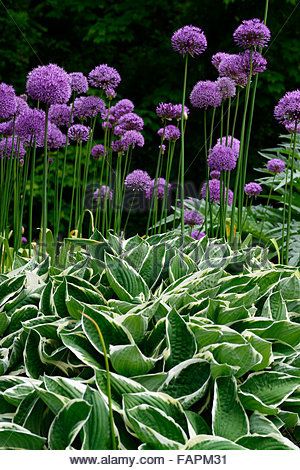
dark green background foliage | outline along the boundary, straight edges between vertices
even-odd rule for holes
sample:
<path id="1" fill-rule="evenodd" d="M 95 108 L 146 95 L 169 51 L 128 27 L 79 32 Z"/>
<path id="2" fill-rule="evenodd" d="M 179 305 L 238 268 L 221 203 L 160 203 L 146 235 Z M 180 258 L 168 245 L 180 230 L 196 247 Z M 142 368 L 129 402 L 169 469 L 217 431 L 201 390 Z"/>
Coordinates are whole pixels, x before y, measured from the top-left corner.
<path id="1" fill-rule="evenodd" d="M 68 71 L 82 71 L 87 74 L 96 64 L 105 63 L 116 67 L 123 78 L 119 89 L 119 97 L 128 97 L 135 102 L 137 111 L 145 118 L 146 147 L 141 151 L 135 151 L 134 166 L 154 171 L 153 166 L 157 156 L 158 139 L 155 133 L 159 125 L 154 112 L 156 106 L 161 100 L 179 101 L 181 96 L 183 60 L 170 48 L 170 37 L 174 30 L 185 24 L 195 24 L 203 28 L 208 38 L 208 50 L 202 57 L 190 61 L 188 92 L 199 79 L 216 79 L 216 72 L 210 62 L 211 55 L 218 51 L 236 51 L 232 39 L 232 33 L 243 18 L 263 17 L 265 1 L 261 0 L 154 0 L 46 0 L 42 1 L 26 0 L 0 1 L 0 25 L 1 29 L 0 48 L 0 79 L 15 85 L 18 92 L 23 92 L 27 71 L 41 63 L 56 62 Z M 273 107 L 284 92 L 295 88 L 299 85 L 300 15 L 300 4 L 294 0 L 270 0 L 268 24 L 272 32 L 272 41 L 266 53 L 269 64 L 268 70 L 260 77 L 250 157 L 254 164 L 258 164 L 257 149 L 275 145 L 280 129 L 273 119 Z M 201 113 L 193 110 L 187 130 L 187 162 L 193 162 L 186 177 L 199 185 L 203 179 L 201 156 L 195 158 L 203 140 Z"/>

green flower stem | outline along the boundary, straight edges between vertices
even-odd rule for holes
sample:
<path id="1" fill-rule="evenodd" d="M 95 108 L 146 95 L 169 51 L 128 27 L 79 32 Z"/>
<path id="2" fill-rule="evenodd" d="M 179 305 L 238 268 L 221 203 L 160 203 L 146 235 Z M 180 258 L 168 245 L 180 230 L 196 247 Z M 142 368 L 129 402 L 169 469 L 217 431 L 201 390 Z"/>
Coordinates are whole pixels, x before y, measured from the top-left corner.
<path id="1" fill-rule="evenodd" d="M 207 142 L 207 111 L 205 108 L 204 113 L 204 144 L 205 154 L 206 174 L 206 187 L 205 208 L 205 218 L 204 222 L 205 226 L 205 233 L 208 234 L 208 206 L 209 200 L 208 196 L 209 186 L 209 168 L 207 162 L 208 155 Z"/>
<path id="2" fill-rule="evenodd" d="M 49 107 L 47 104 L 45 112 L 45 124 L 44 147 L 43 171 L 42 199 L 42 213 L 41 234 L 41 238 L 42 244 L 40 252 L 41 256 L 45 256 L 46 252 L 46 236 L 47 226 L 48 196 L 47 192 L 48 188 L 48 141 L 47 143 L 48 135 L 48 121 Z"/>
<path id="3" fill-rule="evenodd" d="M 162 156 L 163 152 L 162 147 L 164 139 L 164 132 L 166 125 L 165 121 L 164 123 L 163 132 L 161 138 L 161 142 L 158 157 L 155 176 L 154 183 L 154 188 L 150 203 L 149 213 L 148 216 L 146 230 L 146 236 L 148 236 L 149 232 L 150 225 L 150 221 L 153 220 L 154 201 L 156 192 L 156 185 L 158 178 L 161 164 Z"/>
<path id="4" fill-rule="evenodd" d="M 75 218 L 74 222 L 75 226 L 74 228 L 76 229 L 80 209 L 81 193 L 81 183 L 82 163 L 82 141 L 80 141 L 79 144 L 79 151 L 78 160 L 77 171 L 76 184 L 75 205 Z"/>
<path id="5" fill-rule="evenodd" d="M 266 212 L 269 205 L 272 192 L 274 183 L 275 181 L 276 175 L 275 173 L 272 181 L 270 190 L 268 196 L 266 205 L 264 207 L 262 218 L 262 224 L 261 228 L 260 233 L 258 244 L 260 244 L 261 239 L 263 231 L 265 220 Z"/>
<path id="6" fill-rule="evenodd" d="M 169 185 L 172 168 L 172 166 L 176 142 L 172 142 L 169 146 L 166 173 L 166 181 L 165 185 L 163 201 L 162 205 L 161 218 L 160 222 L 159 233 L 161 233 L 162 227 L 162 221 L 164 224 L 164 229 L 166 232 L 167 217 L 168 211 L 169 189 L 168 190 Z"/>
<path id="7" fill-rule="evenodd" d="M 221 111 L 220 128 L 220 142 L 221 142 L 223 137 L 224 121 L 224 105 L 222 101 L 221 107 Z"/>
<path id="8" fill-rule="evenodd" d="M 183 90 L 182 97 L 182 102 L 181 125 L 181 146 L 180 163 L 181 193 L 180 191 L 181 199 L 181 233 L 183 238 L 184 230 L 184 188 L 185 166 L 185 143 L 184 136 L 185 132 L 184 125 L 184 110 L 186 94 L 187 81 L 188 59 L 188 53 L 185 57 L 184 72 Z"/>
<path id="9" fill-rule="evenodd" d="M 110 429 L 111 433 L 112 445 L 112 450 L 117 450 L 117 441 L 115 433 L 115 428 L 113 414 L 112 401 L 111 384 L 109 364 L 107 351 L 104 339 L 101 331 L 98 325 L 95 320 L 85 313 L 83 311 L 82 315 L 92 322 L 98 334 L 101 345 L 103 351 L 105 364 L 107 383 L 107 393 L 109 413 Z"/>
<path id="10" fill-rule="evenodd" d="M 25 204 L 26 194 L 26 190 L 28 178 L 29 170 L 29 164 L 31 156 L 31 145 L 29 148 L 28 154 L 25 155 L 25 163 L 24 168 L 22 185 L 21 190 L 22 197 L 21 198 L 20 219 L 20 227 L 19 225 L 20 238 L 21 238 L 23 223 L 23 217 Z"/>
<path id="11" fill-rule="evenodd" d="M 70 236 L 72 225 L 72 221 L 74 205 L 75 194 L 76 184 L 77 171 L 78 161 L 78 151 L 79 147 L 78 142 L 76 142 L 75 155 L 74 169 L 73 178 L 72 190 L 71 201 L 70 212 L 69 219 L 68 236 Z"/>
<path id="12" fill-rule="evenodd" d="M 295 121 L 295 128 L 293 136 L 293 140 L 292 157 L 290 173 L 290 182 L 288 198 L 288 208 L 287 227 L 286 240 L 285 261 L 287 265 L 289 261 L 290 242 L 291 228 L 292 203 L 293 193 L 294 178 L 295 160 L 296 147 L 297 137 L 297 131 L 296 133 L 298 121 Z"/>
<path id="13" fill-rule="evenodd" d="M 213 218 L 212 203 L 210 198 L 209 177 L 210 176 L 208 176 L 208 180 L 206 188 L 206 201 L 208 201 L 210 220 L 210 236 L 213 237 L 214 235 L 214 227 Z M 211 123 L 210 135 L 209 140 L 209 149 L 211 149 L 212 145 L 214 129 L 215 118 L 216 112 L 216 108 L 213 108 Z M 209 168 L 208 170 L 208 175 L 209 175 Z"/>
<path id="14" fill-rule="evenodd" d="M 230 124 L 231 107 L 231 97 L 229 97 L 228 102 L 227 116 L 226 127 L 226 145 L 228 145 L 228 139 Z"/>
<path id="15" fill-rule="evenodd" d="M 232 139 L 231 140 L 231 148 L 233 144 L 233 140 L 236 126 L 238 111 L 239 107 L 240 95 L 240 88 L 237 88 L 236 97 L 235 110 L 234 115 L 232 128 L 231 135 Z"/>
<path id="16" fill-rule="evenodd" d="M 35 175 L 36 155 L 36 140 L 34 139 L 33 145 L 33 149 L 31 165 L 30 186 L 29 207 L 29 258 L 31 255 L 33 236 L 33 208 L 34 186 Z"/>

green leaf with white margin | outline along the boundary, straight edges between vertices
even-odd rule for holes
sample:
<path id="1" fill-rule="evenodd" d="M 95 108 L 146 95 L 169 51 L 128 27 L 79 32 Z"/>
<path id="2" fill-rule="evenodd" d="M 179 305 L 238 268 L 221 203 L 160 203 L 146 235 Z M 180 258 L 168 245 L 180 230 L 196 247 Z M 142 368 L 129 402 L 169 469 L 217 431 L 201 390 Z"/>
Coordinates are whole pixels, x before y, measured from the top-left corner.
<path id="1" fill-rule="evenodd" d="M 208 361 L 195 358 L 183 362 L 170 370 L 166 380 L 160 388 L 159 390 L 179 400 L 182 405 L 186 408 L 190 407 L 204 396 L 208 388 L 210 377 L 210 365 Z"/>
<path id="2" fill-rule="evenodd" d="M 36 391 L 39 397 L 55 415 L 71 400 L 64 396 L 45 390 L 41 388 L 37 388 Z"/>
<path id="3" fill-rule="evenodd" d="M 7 316 L 5 312 L 0 312 L 0 338 L 6 330 L 10 322 L 10 320 L 8 316 Z"/>
<path id="4" fill-rule="evenodd" d="M 9 366 L 9 349 L 5 348 L 0 348 L 0 376 L 5 374 Z"/>
<path id="5" fill-rule="evenodd" d="M 61 409 L 53 421 L 50 427 L 48 436 L 49 446 L 51 450 L 64 450 L 69 448 L 81 429 L 88 419 L 92 408 L 92 406 L 83 400 L 76 399 L 71 401 Z"/>
<path id="6" fill-rule="evenodd" d="M 47 390 L 53 393 L 61 395 L 67 398 L 73 399 L 78 398 L 82 398 L 84 394 L 86 389 L 86 385 L 84 385 L 81 381 L 58 376 L 49 376 L 45 375 L 43 378 L 44 383 Z"/>
<path id="7" fill-rule="evenodd" d="M 22 449 L 31 450 L 42 450 L 44 446 L 46 439 L 30 432 L 26 429 L 18 425 L 12 423 L 6 422 L 2 422 L 0 425 L 0 449 L 5 450 L 13 449 L 18 450 Z"/>
<path id="8" fill-rule="evenodd" d="M 157 361 L 158 360 L 144 356 L 136 344 L 132 345 L 124 345 L 110 346 L 109 352 L 110 356 L 111 363 L 114 370 L 118 373 L 124 376 L 131 377 L 137 375 L 141 375 L 146 374 L 153 369 Z"/>
<path id="9" fill-rule="evenodd" d="M 39 381 L 32 380 L 27 378 L 26 382 L 21 383 L 7 389 L 3 392 L 3 395 L 7 402 L 10 403 L 15 406 L 18 406 L 25 397 L 33 391 L 35 390 L 36 385 L 40 383 Z"/>
<path id="10" fill-rule="evenodd" d="M 169 269 L 169 274 L 170 282 L 174 282 L 188 274 L 190 274 L 196 271 L 197 270 L 197 266 L 195 262 L 193 260 L 183 253 L 176 253 L 172 259 L 170 260 Z"/>
<path id="11" fill-rule="evenodd" d="M 289 440 L 278 434 L 270 434 L 266 436 L 258 435 L 251 435 L 242 437 L 235 442 L 240 445 L 248 449 L 255 450 L 298 450 L 299 452 L 299 448 Z"/>
<path id="12" fill-rule="evenodd" d="M 299 271 L 296 271 L 293 275 L 288 278 L 283 279 L 279 282 L 278 287 L 281 293 L 284 300 L 299 300 L 300 284 L 300 278 Z"/>
<path id="13" fill-rule="evenodd" d="M 189 433 L 190 437 L 192 437 L 203 434 L 210 434 L 211 430 L 209 426 L 204 419 L 204 418 L 197 413 L 192 411 L 186 411 L 185 413 L 188 420 L 189 428 Z"/>
<path id="14" fill-rule="evenodd" d="M 139 270 L 139 274 L 150 288 L 153 288 L 156 283 L 160 277 L 165 264 L 166 258 L 166 246 L 163 242 L 163 244 L 155 246 L 151 246 L 146 256 L 143 261 L 142 265 Z"/>
<path id="15" fill-rule="evenodd" d="M 101 367 L 101 357 L 97 350 L 93 346 L 83 332 L 79 330 L 76 325 L 73 330 L 68 329 L 64 328 L 59 331 L 59 335 L 64 345 L 79 359 L 82 363 L 87 365 L 96 369 Z"/>
<path id="16" fill-rule="evenodd" d="M 280 291 L 276 291 L 269 295 L 263 306 L 261 315 L 265 317 L 270 318 L 277 321 L 282 320 L 288 320 L 288 313 L 286 304 L 282 296 Z"/>
<path id="17" fill-rule="evenodd" d="M 166 320 L 166 327 L 168 351 L 168 355 L 166 358 L 166 365 L 167 369 L 170 369 L 178 364 L 182 363 L 184 361 L 192 358 L 196 352 L 197 348 L 195 339 L 194 335 L 190 329 L 187 324 L 179 314 L 173 309 L 168 313 Z"/>
<path id="18" fill-rule="evenodd" d="M 249 432 L 249 424 L 247 416 L 243 407 L 238 399 L 236 378 L 232 377 L 220 377 L 216 379 L 214 389 L 214 397 L 212 409 L 212 424 L 213 434 L 233 441 Z"/>
<path id="19" fill-rule="evenodd" d="M 217 311 L 217 315 L 215 321 L 216 324 L 225 325 L 229 325 L 237 321 L 245 319 L 250 317 L 250 311 L 244 305 L 236 307 L 229 308 L 221 305 Z"/>
<path id="20" fill-rule="evenodd" d="M 162 411 L 146 404 L 142 404 L 126 411 L 126 425 L 133 430 L 135 434 L 142 442 L 150 445 L 159 450 L 172 450 L 181 449 L 187 440 L 187 437 L 183 430 L 172 418 L 168 416 Z"/>
<path id="21" fill-rule="evenodd" d="M 280 321 L 276 321 L 262 329 L 260 328 L 250 328 L 254 333 L 263 338 L 269 340 L 277 340 L 287 344 L 293 347 L 297 347 L 300 343 L 300 324 L 289 321 L 282 320 Z"/>
<path id="22" fill-rule="evenodd" d="M 149 300 L 150 296 L 149 288 L 139 273 L 132 268 L 126 261 L 106 253 L 105 258 L 106 270 L 107 278 L 111 287 L 117 295 L 120 300 L 131 302 L 134 300 L 142 302 Z"/>
<path id="23" fill-rule="evenodd" d="M 142 312 L 133 313 L 129 312 L 128 314 L 118 316 L 116 319 L 117 322 L 125 327 L 125 329 L 129 331 L 135 343 L 138 344 L 143 341 L 147 330 L 148 324 L 148 318 L 144 316 Z"/>
<path id="24" fill-rule="evenodd" d="M 267 418 L 263 415 L 257 412 L 255 412 L 251 415 L 250 420 L 250 430 L 251 434 L 267 435 L 277 433 L 280 435 L 280 433 L 275 425 Z"/>
<path id="25" fill-rule="evenodd" d="M 245 450 L 245 448 L 229 440 L 216 436 L 207 435 L 203 434 L 189 440 L 184 450 L 205 450 L 209 451 L 220 450 Z"/>
<path id="26" fill-rule="evenodd" d="M 100 392 L 87 386 L 83 399 L 92 406 L 91 411 L 88 419 L 83 426 L 84 437 L 83 442 L 82 449 L 87 450 L 108 450 L 112 449 L 112 442 L 110 426 L 108 405 Z"/>
<path id="27" fill-rule="evenodd" d="M 263 370 L 271 364 L 273 360 L 272 348 L 272 344 L 256 335 L 252 332 L 247 330 L 243 332 L 243 336 L 262 357 L 262 360 L 256 365 L 252 367 L 252 371 L 258 371 Z"/>
<path id="28" fill-rule="evenodd" d="M 270 415 L 274 415 L 278 414 L 279 410 L 276 406 L 267 405 L 264 403 L 258 398 L 252 394 L 248 393 L 242 392 L 239 390 L 238 394 L 241 402 L 243 406 L 246 410 L 257 411 L 263 414 Z"/>

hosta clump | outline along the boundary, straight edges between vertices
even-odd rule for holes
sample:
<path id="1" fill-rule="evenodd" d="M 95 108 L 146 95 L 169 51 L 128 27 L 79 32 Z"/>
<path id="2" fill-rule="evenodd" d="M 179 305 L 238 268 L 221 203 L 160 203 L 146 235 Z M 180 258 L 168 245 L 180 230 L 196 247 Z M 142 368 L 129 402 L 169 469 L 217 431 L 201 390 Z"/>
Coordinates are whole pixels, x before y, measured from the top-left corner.
<path id="1" fill-rule="evenodd" d="M 51 267 L 47 257 L 42 263 L 16 258 L 13 272 L 0 276 L 0 445 L 6 448 L 49 449 L 202 449 L 297 449 L 300 405 L 299 398 L 300 329 L 299 318 L 300 276 L 297 270 L 266 262 L 261 267 L 261 249 L 233 253 L 229 247 L 216 241 L 211 247 L 206 237 L 196 241 L 187 235 L 183 246 L 180 234 L 176 231 L 143 239 L 138 236 L 125 240 L 111 234 L 105 239 L 96 233 L 91 240 L 68 240 L 73 249 L 65 247 L 60 267 Z M 236 261 L 242 263 L 243 269 L 236 271 Z M 110 391 L 108 387 L 107 365 L 109 369 Z M 107 351 L 108 365 L 104 360 Z"/>

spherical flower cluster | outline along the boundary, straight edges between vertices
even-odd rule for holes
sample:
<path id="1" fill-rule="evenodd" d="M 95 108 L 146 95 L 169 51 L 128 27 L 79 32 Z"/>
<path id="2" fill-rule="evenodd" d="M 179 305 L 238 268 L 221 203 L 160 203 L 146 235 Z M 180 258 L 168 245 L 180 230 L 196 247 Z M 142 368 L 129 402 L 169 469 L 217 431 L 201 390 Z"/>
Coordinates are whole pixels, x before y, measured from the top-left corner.
<path id="1" fill-rule="evenodd" d="M 80 119 L 84 119 L 92 117 L 96 117 L 100 113 L 104 112 L 105 108 L 104 101 L 100 98 L 96 96 L 81 96 L 83 97 L 76 98 L 74 102 L 74 115 Z"/>
<path id="2" fill-rule="evenodd" d="M 49 105 L 54 104 L 62 104 L 67 102 L 71 95 L 71 88 L 69 76 L 62 68 L 54 64 L 50 64 L 46 66 L 39 66 L 32 70 L 28 75 L 26 89 L 29 96 L 33 99 Z"/>
<path id="3" fill-rule="evenodd" d="M 194 107 L 199 108 L 208 109 L 210 106 L 215 108 L 221 105 L 222 101 L 222 95 L 218 89 L 216 83 L 212 81 L 207 80 L 205 81 L 199 81 L 194 87 L 190 95 L 190 99 L 191 103 Z"/>
<path id="4" fill-rule="evenodd" d="M 35 141 L 36 146 L 41 147 L 44 145 L 45 121 L 45 115 L 44 111 L 34 108 L 35 109 L 28 108 L 26 111 L 19 115 L 19 116 L 16 120 L 15 126 L 15 130 L 18 136 L 28 145 L 33 145 Z"/>
<path id="5" fill-rule="evenodd" d="M 182 55 L 190 54 L 192 57 L 197 56 L 201 54 L 206 50 L 207 46 L 207 41 L 205 36 L 203 32 L 200 28 L 193 26 L 184 26 L 176 31 L 173 35 L 171 39 L 172 46 L 174 50 Z"/>
<path id="6" fill-rule="evenodd" d="M 247 183 L 244 187 L 244 190 L 245 194 L 249 197 L 257 197 L 262 191 L 262 187 L 260 184 L 253 182 L 249 182 L 251 183 Z"/>
<path id="7" fill-rule="evenodd" d="M 72 92 L 78 94 L 83 94 L 87 92 L 88 90 L 88 82 L 86 77 L 80 72 L 71 72 L 73 73 L 69 73 L 70 83 Z"/>
<path id="8" fill-rule="evenodd" d="M 224 59 L 231 55 L 230 54 L 223 52 L 218 52 L 212 56 L 211 62 L 214 67 L 218 70 L 219 70 L 220 63 L 221 63 L 223 59 Z"/>
<path id="9" fill-rule="evenodd" d="M 220 138 L 217 140 L 217 144 L 221 144 L 224 146 L 230 147 L 233 151 L 236 159 L 238 158 L 240 149 L 240 141 L 237 139 L 229 135 L 228 134 L 228 138 L 224 137 L 221 139 Z M 227 139 L 227 143 L 226 145 L 226 141 Z"/>
<path id="10" fill-rule="evenodd" d="M 243 48 L 248 49 L 252 47 L 265 47 L 269 43 L 271 36 L 269 28 L 259 19 L 255 18 L 256 19 L 244 20 L 242 23 L 235 31 L 233 35 L 234 40 L 237 45 Z"/>
<path id="11" fill-rule="evenodd" d="M 70 124 L 71 118 L 71 107 L 66 104 L 54 104 L 56 105 L 51 105 L 49 109 L 49 118 L 51 122 L 59 127 L 66 127 Z"/>
<path id="12" fill-rule="evenodd" d="M 205 238 L 205 232 L 201 232 L 200 230 L 193 230 L 191 233 L 191 237 L 195 239 L 196 240 L 201 240 L 204 236 Z"/>
<path id="13" fill-rule="evenodd" d="M 225 77 L 219 77 L 217 80 L 216 85 L 218 90 L 221 94 L 223 99 L 226 99 L 234 97 L 236 93 L 236 84 L 231 78 L 223 76 Z"/>
<path id="14" fill-rule="evenodd" d="M 26 153 L 26 151 L 21 140 L 15 137 L 14 138 L 10 137 L 9 137 L 0 141 L 0 159 L 5 158 L 5 157 L 9 159 L 12 158 L 16 158 L 23 159 Z"/>
<path id="15" fill-rule="evenodd" d="M 299 134 L 300 132 L 300 121 L 298 124 L 297 121 L 293 122 L 294 121 L 289 122 L 289 121 L 285 123 L 284 124 L 286 131 L 293 134 L 295 133 Z"/>
<path id="16" fill-rule="evenodd" d="M 171 184 L 166 185 L 166 181 L 165 179 L 160 177 L 157 180 L 153 179 L 150 184 L 146 190 L 146 198 L 150 200 L 154 194 L 158 199 L 162 199 L 165 197 L 166 189 L 167 191 L 168 195 L 171 189 Z"/>
<path id="17" fill-rule="evenodd" d="M 112 141 L 111 144 L 112 151 L 116 153 L 123 153 L 125 151 L 124 146 L 121 140 L 114 140 L 116 141 Z"/>
<path id="18" fill-rule="evenodd" d="M 219 73 L 221 77 L 228 77 L 232 79 L 237 85 L 243 87 L 247 84 L 248 80 L 248 74 L 244 68 L 244 64 L 242 63 L 242 59 L 241 54 L 227 54 L 221 61 L 218 68 Z"/>
<path id="19" fill-rule="evenodd" d="M 294 128 L 295 130 L 297 124 L 300 122 L 300 90 L 298 89 L 287 93 L 281 98 L 276 106 L 274 111 L 274 115 L 277 121 L 285 125 L 291 123 L 290 129 Z"/>
<path id="20" fill-rule="evenodd" d="M 51 124 L 49 127 L 47 135 L 47 140 L 48 148 L 53 150 L 58 149 L 66 145 L 66 137 L 55 124 Z"/>
<path id="21" fill-rule="evenodd" d="M 12 120 L 9 121 L 0 123 L 0 135 L 5 137 L 12 136 L 14 127 L 14 121 Z"/>
<path id="22" fill-rule="evenodd" d="M 180 104 L 164 103 L 160 103 L 156 108 L 156 112 L 157 116 L 161 118 L 163 120 L 181 119 L 182 111 L 182 105 Z M 188 106 L 184 106 L 184 118 L 187 119 L 189 112 Z"/>
<path id="23" fill-rule="evenodd" d="M 110 116 L 116 121 L 122 117 L 120 116 L 126 115 L 124 114 L 132 113 L 134 109 L 134 105 L 132 101 L 128 99 L 123 99 L 119 101 L 115 104 L 115 105 L 111 107 L 109 111 L 108 110 L 107 109 L 107 113 L 108 115 L 108 111 Z"/>
<path id="24" fill-rule="evenodd" d="M 140 131 L 142 130 L 144 126 L 144 122 L 142 118 L 135 113 L 128 113 L 122 116 L 121 116 L 119 120 L 118 121 L 118 125 L 116 126 L 114 131 L 115 135 L 123 135 L 126 131 L 131 130 Z"/>
<path id="25" fill-rule="evenodd" d="M 93 69 L 89 74 L 88 78 L 90 85 L 104 90 L 108 98 L 115 97 L 115 90 L 118 86 L 121 80 L 121 78 L 119 74 L 115 68 L 111 67 L 106 64 L 101 64 Z"/>
<path id="26" fill-rule="evenodd" d="M 212 149 L 210 149 L 208 160 L 208 165 L 211 170 L 224 171 L 230 171 L 234 169 L 236 165 L 236 157 L 234 151 L 229 147 L 225 145 L 220 144 L 216 144 Z"/>
<path id="27" fill-rule="evenodd" d="M 26 95 L 21 95 L 23 96 L 16 96 L 16 111 L 15 115 L 17 116 L 29 109 L 29 107 L 26 100 Z"/>
<path id="28" fill-rule="evenodd" d="M 176 120 L 180 120 L 182 115 L 182 104 L 175 104 L 174 107 L 174 117 Z M 189 112 L 189 108 L 186 106 L 184 106 L 184 119 L 187 120 Z"/>
<path id="29" fill-rule="evenodd" d="M 126 176 L 124 183 L 126 188 L 127 189 L 136 192 L 146 192 L 148 188 L 151 184 L 151 178 L 147 172 L 142 170 L 135 170 Z"/>
<path id="30" fill-rule="evenodd" d="M 96 160 L 97 160 L 102 157 L 105 156 L 106 153 L 104 145 L 100 144 L 96 144 L 98 145 L 93 146 L 91 150 L 91 156 Z"/>
<path id="31" fill-rule="evenodd" d="M 285 171 L 286 165 L 284 161 L 280 159 L 275 158 L 270 160 L 267 163 L 267 169 L 271 172 L 275 174 L 281 173 Z"/>
<path id="32" fill-rule="evenodd" d="M 109 188 L 111 187 L 104 185 L 102 185 L 94 191 L 93 196 L 94 200 L 98 202 L 101 202 L 105 200 L 112 200 L 113 198 L 113 191 Z"/>
<path id="33" fill-rule="evenodd" d="M 211 179 L 218 179 L 219 181 L 221 174 L 221 172 L 217 170 L 212 170 L 211 172 L 210 170 L 210 175 Z"/>
<path id="34" fill-rule="evenodd" d="M 16 102 L 16 97 L 15 92 L 13 87 L 4 83 L 0 83 L 0 119 L 10 119 L 16 112 L 17 103 Z"/>
<path id="35" fill-rule="evenodd" d="M 90 132 L 90 128 L 86 126 L 79 124 L 74 124 L 69 128 L 68 133 L 68 138 L 72 141 L 80 142 L 87 141 L 89 138 Z"/>
<path id="36" fill-rule="evenodd" d="M 252 76 L 254 76 L 259 73 L 261 73 L 265 71 L 267 67 L 267 61 L 259 52 L 255 51 L 251 51 L 247 50 L 240 54 L 239 55 L 241 63 L 241 66 L 246 74 L 249 76 L 250 72 L 250 67 Z M 251 67 L 251 63 L 252 61 L 252 65 Z"/>
<path id="37" fill-rule="evenodd" d="M 202 225 L 204 220 L 203 216 L 197 211 L 195 210 L 185 210 L 184 213 L 184 223 L 187 225 L 193 226 L 196 225 Z"/>
<path id="38" fill-rule="evenodd" d="M 158 135 L 164 140 L 171 141 L 175 141 L 179 139 L 180 137 L 180 130 L 175 126 L 173 125 L 169 125 L 165 127 L 158 130 Z"/>
<path id="39" fill-rule="evenodd" d="M 125 151 L 129 149 L 129 147 L 133 147 L 134 148 L 135 146 L 142 147 L 144 146 L 144 139 L 143 135 L 139 132 L 135 130 L 129 130 L 124 133 L 121 138 L 121 141 L 123 148 Z"/>
<path id="40" fill-rule="evenodd" d="M 219 180 L 215 179 L 211 179 L 210 181 L 209 179 L 209 198 L 212 203 L 218 203 L 220 202 L 221 190 L 221 184 Z M 233 193 L 229 188 L 228 193 L 228 205 L 232 206 L 233 198 Z M 202 188 L 201 194 L 204 199 L 206 198 L 206 192 L 207 184 L 205 183 Z M 224 201 L 226 197 L 226 192 L 224 187 Z"/>

